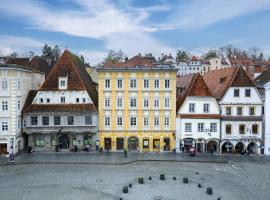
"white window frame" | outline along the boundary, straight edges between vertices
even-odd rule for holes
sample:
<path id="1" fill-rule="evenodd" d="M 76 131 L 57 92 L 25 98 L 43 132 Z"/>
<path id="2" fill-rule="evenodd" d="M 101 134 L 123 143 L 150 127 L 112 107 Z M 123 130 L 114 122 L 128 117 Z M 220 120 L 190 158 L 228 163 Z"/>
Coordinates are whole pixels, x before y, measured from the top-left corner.
<path id="1" fill-rule="evenodd" d="M 119 127 L 123 127 L 123 117 L 117 117 L 117 126 Z"/>
<path id="2" fill-rule="evenodd" d="M 110 79 L 108 78 L 107 77 L 104 81 L 104 85 L 106 89 L 110 89 L 111 88 Z"/>
<path id="3" fill-rule="evenodd" d="M 205 103 L 204 105 L 203 103 L 203 112 L 205 113 L 209 113 L 210 111 L 210 104 L 209 103 Z"/>
<path id="4" fill-rule="evenodd" d="M 217 132 L 217 123 L 216 122 L 212 122 L 211 124 L 210 122 L 210 132 Z"/>
<path id="5" fill-rule="evenodd" d="M 170 87 L 170 80 L 169 79 L 165 79 L 164 84 L 165 89 L 169 89 Z"/>
<path id="6" fill-rule="evenodd" d="M 159 127 L 159 117 L 154 117 L 154 125 L 155 127 Z"/>
<path id="7" fill-rule="evenodd" d="M 2 131 L 5 131 L 3 132 L 8 131 L 8 122 L 6 121 L 2 121 Z"/>
<path id="8" fill-rule="evenodd" d="M 205 130 L 205 124 L 203 123 L 198 123 L 197 127 L 198 125 L 198 127 L 197 131 L 200 132 L 204 132 Z"/>
<path id="9" fill-rule="evenodd" d="M 137 87 L 137 80 L 135 78 L 131 78 L 133 79 L 130 79 L 130 89 L 136 89 Z"/>
<path id="10" fill-rule="evenodd" d="M 137 117 L 130 117 L 130 126 L 132 127 L 136 127 L 137 125 Z"/>
<path id="11" fill-rule="evenodd" d="M 185 132 L 192 132 L 192 123 L 187 122 L 186 124 L 185 122 Z"/>
<path id="12" fill-rule="evenodd" d="M 190 112 L 194 113 L 195 111 L 195 103 L 189 103 L 189 112 Z"/>
<path id="13" fill-rule="evenodd" d="M 170 118 L 169 117 L 165 117 L 164 119 L 164 123 L 165 127 L 171 126 L 170 125 Z"/>
<path id="14" fill-rule="evenodd" d="M 118 89 L 122 89 L 123 87 L 123 79 L 117 79 L 117 87 Z"/>
<path id="15" fill-rule="evenodd" d="M 149 108 L 149 99 L 148 98 L 144 98 L 143 101 L 143 107 L 145 108 Z"/>
<path id="16" fill-rule="evenodd" d="M 144 117 L 143 120 L 144 125 L 143 123 L 144 127 L 149 127 L 149 118 L 148 117 Z"/>
<path id="17" fill-rule="evenodd" d="M 155 98 L 154 101 L 154 108 L 159 108 L 159 98 Z"/>
<path id="18" fill-rule="evenodd" d="M 8 111 L 8 101 L 2 101 L 2 111 Z"/>
<path id="19" fill-rule="evenodd" d="M 155 79 L 154 82 L 154 87 L 155 89 L 159 89 L 159 79 Z"/>
<path id="20" fill-rule="evenodd" d="M 110 125 L 110 117 L 106 116 L 104 120 L 104 123 L 105 127 L 109 127 Z"/>
<path id="21" fill-rule="evenodd" d="M 149 79 L 144 79 L 144 89 L 149 89 Z"/>
<path id="22" fill-rule="evenodd" d="M 137 98 L 130 98 L 130 108 L 137 108 Z"/>
<path id="23" fill-rule="evenodd" d="M 109 97 L 105 97 L 104 102 L 104 107 L 106 108 L 110 108 L 111 102 L 110 103 L 110 98 Z"/>
<path id="24" fill-rule="evenodd" d="M 166 108 L 170 108 L 170 99 L 169 98 L 165 98 L 164 101 L 164 107 Z"/>
<path id="25" fill-rule="evenodd" d="M 117 100 L 117 107 L 119 108 L 123 108 L 123 98 L 122 97 L 118 97 Z"/>

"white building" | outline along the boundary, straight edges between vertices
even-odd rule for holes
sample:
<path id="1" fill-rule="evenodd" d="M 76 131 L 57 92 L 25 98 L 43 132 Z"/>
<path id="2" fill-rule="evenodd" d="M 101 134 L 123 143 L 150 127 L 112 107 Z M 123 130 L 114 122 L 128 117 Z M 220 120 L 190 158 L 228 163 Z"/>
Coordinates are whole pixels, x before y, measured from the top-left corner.
<path id="1" fill-rule="evenodd" d="M 240 153 L 247 150 L 252 153 L 260 154 L 263 141 L 262 110 L 263 103 L 260 95 L 253 81 L 249 77 L 242 67 L 231 67 L 223 70 L 215 70 L 205 73 L 204 79 L 210 89 L 218 101 L 221 111 L 221 137 L 220 148 L 222 153 L 228 153 L 235 152 Z"/>
<path id="2" fill-rule="evenodd" d="M 24 145 L 21 132 L 21 111 L 25 101 L 28 91 L 34 89 L 38 89 L 44 81 L 45 77 L 45 74 L 34 71 L 30 68 L 18 65 L 8 64 L 0 64 L 0 121 L 0 154 L 9 152 L 12 145 L 15 154 L 22 149 Z"/>
<path id="3" fill-rule="evenodd" d="M 188 151 L 192 147 L 196 148 L 198 152 L 202 153 L 205 152 L 218 152 L 219 148 L 220 128 L 220 117 L 219 106 L 215 98 L 212 93 L 207 86 L 200 74 L 192 74 L 194 75 L 178 76 L 177 79 L 177 107 L 176 130 L 176 151 Z"/>
<path id="4" fill-rule="evenodd" d="M 265 125 L 265 129 L 264 144 L 264 154 L 266 155 L 270 155 L 270 112 L 265 112 L 264 121 Z M 264 107 L 265 111 L 270 111 L 270 81 L 266 84 L 265 85 L 265 102 Z"/>

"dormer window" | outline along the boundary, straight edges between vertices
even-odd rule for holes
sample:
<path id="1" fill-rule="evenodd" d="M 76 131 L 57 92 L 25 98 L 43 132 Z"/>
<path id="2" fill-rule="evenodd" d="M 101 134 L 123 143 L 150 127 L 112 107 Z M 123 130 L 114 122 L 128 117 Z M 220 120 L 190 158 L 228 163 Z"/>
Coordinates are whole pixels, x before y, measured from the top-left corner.
<path id="1" fill-rule="evenodd" d="M 67 89 L 67 77 L 59 77 L 59 81 L 58 85 L 60 90 L 64 90 Z"/>

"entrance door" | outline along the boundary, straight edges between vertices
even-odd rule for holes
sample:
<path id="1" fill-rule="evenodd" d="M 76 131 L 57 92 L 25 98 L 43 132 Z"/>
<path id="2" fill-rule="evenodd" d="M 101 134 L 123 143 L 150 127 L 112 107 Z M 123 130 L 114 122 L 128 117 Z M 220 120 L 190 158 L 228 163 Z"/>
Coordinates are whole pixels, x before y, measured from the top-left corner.
<path id="1" fill-rule="evenodd" d="M 197 152 L 202 153 L 203 151 L 204 143 L 197 143 Z"/>
<path id="2" fill-rule="evenodd" d="M 118 138 L 116 139 L 117 143 L 117 150 L 123 150 L 124 148 L 124 138 Z"/>
<path id="3" fill-rule="evenodd" d="M 164 147 L 163 151 L 170 151 L 170 138 L 164 138 Z"/>
<path id="4" fill-rule="evenodd" d="M 128 140 L 128 147 L 130 151 L 138 151 L 138 146 L 139 142 L 138 144 L 138 138 L 134 137 L 130 137 Z"/>
<path id="5" fill-rule="evenodd" d="M 105 150 L 111 150 L 111 138 L 104 138 L 104 144 Z"/>
<path id="6" fill-rule="evenodd" d="M 2 154 L 6 154 L 7 152 L 7 144 L 0 144 L 0 156 Z"/>
<path id="7" fill-rule="evenodd" d="M 65 133 L 63 136 L 62 134 L 59 138 L 59 148 L 62 149 L 68 149 L 69 147 L 69 140 L 67 135 Z"/>

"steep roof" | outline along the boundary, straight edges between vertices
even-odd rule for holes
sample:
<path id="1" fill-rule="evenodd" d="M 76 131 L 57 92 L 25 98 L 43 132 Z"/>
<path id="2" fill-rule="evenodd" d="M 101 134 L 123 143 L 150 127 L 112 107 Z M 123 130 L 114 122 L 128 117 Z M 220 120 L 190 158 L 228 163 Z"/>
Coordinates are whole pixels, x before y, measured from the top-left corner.
<path id="1" fill-rule="evenodd" d="M 8 59 L 6 64 L 13 64 L 29 67 L 30 65 L 29 58 L 10 58 Z"/>
<path id="2" fill-rule="evenodd" d="M 85 90 L 87 91 L 94 104 L 97 109 L 98 107 L 98 94 L 93 81 L 87 72 L 83 64 L 79 58 L 79 57 L 73 54 L 67 50 L 64 51 L 64 52 L 53 68 L 49 73 L 45 81 L 42 86 L 41 85 L 40 91 L 57 91 L 59 90 L 58 85 L 58 78 L 61 77 L 68 77 L 67 90 L 72 91 L 72 90 L 76 91 L 80 91 Z"/>
<path id="3" fill-rule="evenodd" d="M 256 87 L 252 80 L 249 77 L 245 71 L 242 67 L 230 67 L 228 68 L 210 71 L 204 74 L 204 80 L 216 99 L 221 100 L 224 95 L 230 86 L 231 87 Z"/>
<path id="4" fill-rule="evenodd" d="M 31 105 L 38 91 L 36 90 L 29 90 L 29 91 L 26 98 L 24 105 L 22 109 L 22 113 Z"/>
<path id="5" fill-rule="evenodd" d="M 203 97 L 201 96 L 213 97 L 213 95 L 212 93 L 203 79 L 203 77 L 198 73 L 196 74 L 194 74 L 182 76 L 177 76 L 177 83 L 176 81 L 177 93 L 176 92 L 177 100 L 176 105 L 177 113 L 184 101 L 187 96 L 198 96 Z"/>
<path id="6" fill-rule="evenodd" d="M 30 63 L 30 67 L 35 70 L 39 71 L 44 72 L 46 76 L 47 76 L 51 69 L 51 68 L 45 59 L 39 56 L 35 56 L 31 59 Z"/>
<path id="7" fill-rule="evenodd" d="M 266 70 L 262 72 L 262 74 L 257 77 L 254 81 L 257 87 L 264 87 L 264 85 L 270 81 L 270 68 L 266 69 Z"/>

